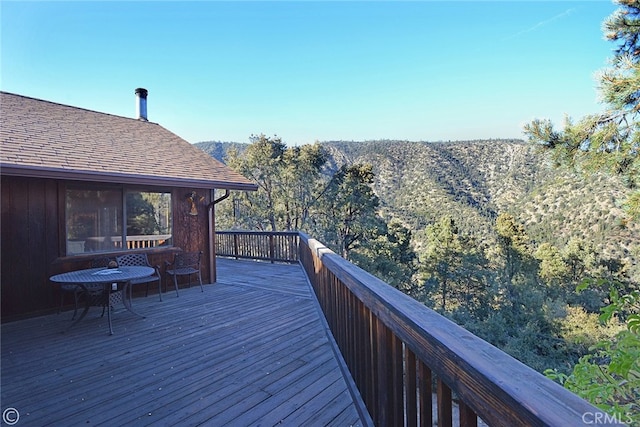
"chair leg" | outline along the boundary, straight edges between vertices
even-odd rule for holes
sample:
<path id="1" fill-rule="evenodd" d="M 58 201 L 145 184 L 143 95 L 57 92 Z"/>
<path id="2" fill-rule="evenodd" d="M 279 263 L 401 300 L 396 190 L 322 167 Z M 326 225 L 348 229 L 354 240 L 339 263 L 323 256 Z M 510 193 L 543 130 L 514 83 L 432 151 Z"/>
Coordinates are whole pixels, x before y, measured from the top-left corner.
<path id="1" fill-rule="evenodd" d="M 73 321 L 74 320 L 77 313 L 78 305 L 78 294 L 79 293 L 75 292 L 73 293 L 74 299 L 74 313 L 71 320 Z M 64 305 L 64 298 L 65 294 L 64 291 L 61 291 L 61 300 L 58 312 L 58 314 L 60 314 Z"/>
<path id="2" fill-rule="evenodd" d="M 178 293 L 177 276 L 177 274 L 174 274 L 173 277 L 174 284 L 176 292 L 176 295 L 179 296 Z"/>
<path id="3" fill-rule="evenodd" d="M 161 284 L 161 280 L 159 277 L 158 282 L 158 292 L 160 301 L 162 302 L 162 295 Z"/>
<path id="4" fill-rule="evenodd" d="M 168 286 L 167 282 L 168 278 L 168 273 L 165 273 L 163 277 L 164 287 L 164 292 L 168 292 Z"/>
<path id="5" fill-rule="evenodd" d="M 77 313 L 78 307 L 78 292 L 74 292 L 74 313 L 71 320 L 73 321 L 75 318 Z"/>
<path id="6" fill-rule="evenodd" d="M 201 272 L 199 270 L 198 273 L 198 277 L 202 293 L 203 291 L 204 293 L 204 290 L 201 276 Z"/>
<path id="7" fill-rule="evenodd" d="M 111 303 L 111 291 L 109 291 L 108 294 L 108 305 L 107 312 L 109 328 L 110 335 L 113 335 L 113 331 L 111 313 L 111 308 L 112 310 Z M 126 295 L 123 295 L 124 298 L 126 298 Z"/>
<path id="8" fill-rule="evenodd" d="M 65 293 L 64 291 L 60 291 L 61 293 L 61 297 L 60 304 L 58 312 L 58 314 L 60 314 L 64 305 L 64 301 Z"/>
<path id="9" fill-rule="evenodd" d="M 106 298 L 106 301 L 103 300 L 103 306 L 102 304 L 103 309 L 102 312 L 101 317 L 104 317 L 105 311 L 106 310 L 108 315 L 109 321 L 110 319 L 110 315 L 113 308 L 111 304 L 111 297 L 110 299 L 111 291 L 111 287 L 110 284 L 108 290 L 105 290 L 105 293 L 103 293 L 102 298 Z"/>

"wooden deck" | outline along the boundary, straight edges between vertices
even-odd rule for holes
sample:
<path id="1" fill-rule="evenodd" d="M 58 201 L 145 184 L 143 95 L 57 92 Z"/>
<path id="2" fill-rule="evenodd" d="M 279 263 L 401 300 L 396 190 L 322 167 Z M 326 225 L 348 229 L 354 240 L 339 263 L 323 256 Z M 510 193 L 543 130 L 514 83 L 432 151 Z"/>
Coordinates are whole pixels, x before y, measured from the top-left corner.
<path id="1" fill-rule="evenodd" d="M 283 265 L 218 259 L 218 283 L 206 286 L 203 294 L 198 286 L 180 290 L 180 297 L 169 291 L 163 295 L 163 303 L 154 295 L 134 299 L 134 308 L 147 316 L 141 320 L 119 306 L 113 314 L 114 336 L 108 336 L 107 317 L 100 317 L 101 308 L 93 308 L 82 322 L 65 333 L 61 333 L 70 322 L 71 312 L 2 324 L 1 409 L 13 408 L 19 412 L 18 426 L 157 425 L 267 426 L 278 425 L 364 425 L 352 395 L 351 378 L 344 376 L 341 363 L 302 268 L 298 265 Z"/>

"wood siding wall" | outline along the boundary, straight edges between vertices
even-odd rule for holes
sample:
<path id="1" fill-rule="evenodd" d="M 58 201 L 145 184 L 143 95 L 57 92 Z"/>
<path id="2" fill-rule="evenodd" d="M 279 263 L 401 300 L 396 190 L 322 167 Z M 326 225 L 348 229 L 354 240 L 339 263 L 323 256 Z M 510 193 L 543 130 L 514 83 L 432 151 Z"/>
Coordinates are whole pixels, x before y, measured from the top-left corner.
<path id="1" fill-rule="evenodd" d="M 64 197 L 65 182 L 56 180 L 2 176 L 0 198 L 1 217 L 0 230 L 1 234 L 0 263 L 1 315 L 3 322 L 55 311 L 60 305 L 60 290 L 48 280 L 51 275 L 89 267 L 93 258 L 99 256 L 115 256 L 123 252 L 87 254 L 65 257 Z M 206 197 L 204 201 L 198 204 L 198 216 L 189 215 L 190 205 L 185 198 L 193 190 L 189 188 L 173 188 L 172 193 L 173 215 L 173 247 L 132 251 L 147 253 L 152 265 L 159 265 L 163 274 L 165 260 L 170 261 L 176 251 L 203 251 L 202 273 L 204 282 L 208 282 L 211 277 L 208 264 L 209 257 L 207 207 L 210 199 L 208 190 L 197 190 L 198 195 Z"/>

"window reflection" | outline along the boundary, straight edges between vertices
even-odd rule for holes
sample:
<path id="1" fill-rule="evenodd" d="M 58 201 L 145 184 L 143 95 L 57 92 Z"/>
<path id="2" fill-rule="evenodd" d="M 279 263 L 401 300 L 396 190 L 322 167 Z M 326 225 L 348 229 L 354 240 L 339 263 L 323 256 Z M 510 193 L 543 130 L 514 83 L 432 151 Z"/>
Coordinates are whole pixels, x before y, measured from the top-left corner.
<path id="1" fill-rule="evenodd" d="M 66 190 L 66 249 L 68 255 L 80 253 L 147 248 L 171 244 L 172 233 L 171 196 L 169 192 L 135 191 L 127 191 L 124 204 L 122 190 L 103 190 L 70 189 Z M 126 227 L 123 234 L 123 224 Z M 127 243 L 123 246 L 123 239 Z"/>

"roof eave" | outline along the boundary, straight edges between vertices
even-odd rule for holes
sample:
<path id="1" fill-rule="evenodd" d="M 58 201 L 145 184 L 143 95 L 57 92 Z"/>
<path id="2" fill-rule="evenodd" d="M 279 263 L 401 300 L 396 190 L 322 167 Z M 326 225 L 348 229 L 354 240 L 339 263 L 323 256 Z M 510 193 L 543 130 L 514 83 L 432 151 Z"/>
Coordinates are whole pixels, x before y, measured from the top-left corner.
<path id="1" fill-rule="evenodd" d="M 97 182 L 160 186 L 171 187 L 186 187 L 202 189 L 224 189 L 246 191 L 257 191 L 258 185 L 248 182 L 208 180 L 145 175 L 123 174 L 105 173 L 93 171 L 38 167 L 2 163 L 0 166 L 0 175 L 17 176 L 37 178 L 60 179 L 64 180 Z"/>

